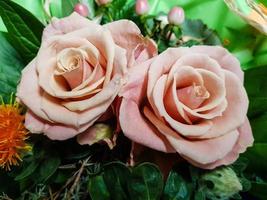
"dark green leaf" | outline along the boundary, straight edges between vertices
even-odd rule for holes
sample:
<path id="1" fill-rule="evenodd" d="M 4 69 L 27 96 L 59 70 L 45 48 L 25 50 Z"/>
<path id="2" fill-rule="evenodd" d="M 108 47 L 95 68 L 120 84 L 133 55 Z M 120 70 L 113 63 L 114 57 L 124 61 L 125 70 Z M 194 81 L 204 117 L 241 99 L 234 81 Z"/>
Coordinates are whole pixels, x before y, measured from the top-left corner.
<path id="1" fill-rule="evenodd" d="M 172 170 L 169 175 L 164 189 L 163 199 L 166 200 L 185 200 L 190 199 L 190 190 L 188 187 L 187 183 L 182 176 L 177 173 L 176 171 Z"/>
<path id="2" fill-rule="evenodd" d="M 139 165 L 132 170 L 132 173 L 128 185 L 131 200 L 158 200 L 160 197 L 162 192 L 163 186 L 163 178 L 161 173 L 157 166 L 154 165 L 149 163 L 144 163 Z"/>
<path id="3" fill-rule="evenodd" d="M 267 165 L 267 143 L 255 143 L 253 146 L 248 149 L 244 155 L 246 157 L 249 159 L 250 163 L 248 166 L 248 169 L 253 172 L 256 173 L 261 174 L 266 177 L 267 177 L 266 173 Z"/>
<path id="4" fill-rule="evenodd" d="M 127 199 L 128 199 L 127 190 L 127 181 L 130 176 L 130 171 L 123 163 L 119 162 L 113 162 L 104 166 L 104 179 L 112 199 L 120 200 Z"/>
<path id="5" fill-rule="evenodd" d="M 264 183 L 252 182 L 252 187 L 250 191 L 248 192 L 255 197 L 260 198 L 258 199 L 263 200 L 267 199 L 267 183 Z"/>
<path id="6" fill-rule="evenodd" d="M 61 161 L 59 157 L 55 155 L 51 155 L 48 157 L 46 157 L 46 159 L 42 161 L 39 168 L 39 172 L 34 174 L 37 176 L 35 180 L 36 183 L 42 183 L 48 180 L 56 171 L 59 166 Z"/>
<path id="7" fill-rule="evenodd" d="M 249 110 L 248 115 L 251 117 L 264 113 L 267 109 L 267 84 L 266 80 L 267 74 L 267 67 L 258 67 L 256 68 L 252 68 L 245 71 L 245 87 L 249 97 L 250 101 Z"/>
<path id="8" fill-rule="evenodd" d="M 243 157 L 239 157 L 238 160 L 235 161 L 231 166 L 234 171 L 238 174 L 240 174 L 247 168 L 249 160 L 248 159 Z"/>
<path id="9" fill-rule="evenodd" d="M 40 44 L 41 36 L 44 28 L 43 24 L 36 19 L 30 12 L 24 9 L 24 8 L 13 2 L 8 0 L 0 0 L 0 14 L 7 28 L 9 35 L 10 40 L 14 46 L 23 58 L 25 64 L 31 61 L 35 56 L 39 48 Z"/>
<path id="10" fill-rule="evenodd" d="M 25 167 L 19 175 L 15 177 L 15 180 L 18 181 L 23 179 L 29 176 L 35 171 L 39 164 L 37 161 L 33 160 L 32 159 L 30 163 L 27 167 L 26 165 Z"/>
<path id="11" fill-rule="evenodd" d="M 252 129 L 255 142 L 256 143 L 267 143 L 267 122 L 267 113 L 265 113 L 257 117 L 251 119 L 250 122 Z M 264 104 L 261 106 L 264 107 Z"/>
<path id="12" fill-rule="evenodd" d="M 91 177 L 89 180 L 88 186 L 88 190 L 90 194 L 92 200 L 110 200 L 110 195 L 106 186 L 104 179 L 102 175 L 98 175 L 98 176 Z"/>
<path id="13" fill-rule="evenodd" d="M 20 71 L 22 70 L 23 66 L 22 62 L 20 57 L 14 48 L 8 43 L 7 38 L 7 34 L 5 33 L 0 32 L 0 44 L 1 42 L 0 49 L 0 62 L 1 60 L 0 67 L 0 86 L 1 84 L 0 91 L 0 95 L 3 96 L 3 97 L 6 102 L 10 97 L 11 93 L 15 93 L 16 89 L 20 76 Z"/>

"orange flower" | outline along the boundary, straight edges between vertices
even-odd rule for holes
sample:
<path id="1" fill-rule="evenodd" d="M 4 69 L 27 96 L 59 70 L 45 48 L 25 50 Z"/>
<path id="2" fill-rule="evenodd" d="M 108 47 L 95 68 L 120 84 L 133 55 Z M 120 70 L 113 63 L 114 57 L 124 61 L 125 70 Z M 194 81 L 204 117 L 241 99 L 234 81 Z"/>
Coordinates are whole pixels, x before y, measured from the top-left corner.
<path id="1" fill-rule="evenodd" d="M 2 98 L 0 98 L 1 102 L 0 103 L 0 167 L 10 171 L 10 167 L 14 165 L 18 165 L 21 160 L 22 153 L 26 152 L 31 150 L 31 146 L 28 145 L 25 141 L 28 137 L 28 132 L 24 126 L 23 122 L 24 120 L 24 115 L 21 114 L 21 108 L 18 103 L 14 100 L 12 95 L 8 104 L 5 104 Z"/>

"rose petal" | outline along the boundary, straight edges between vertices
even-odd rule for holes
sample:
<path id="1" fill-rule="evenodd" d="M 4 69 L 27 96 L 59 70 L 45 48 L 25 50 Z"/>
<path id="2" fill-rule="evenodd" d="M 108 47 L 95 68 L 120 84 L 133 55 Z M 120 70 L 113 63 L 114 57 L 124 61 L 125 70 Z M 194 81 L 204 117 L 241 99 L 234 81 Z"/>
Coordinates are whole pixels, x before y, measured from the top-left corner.
<path id="1" fill-rule="evenodd" d="M 141 115 L 138 106 L 135 102 L 131 100 L 123 99 L 120 108 L 119 121 L 124 134 L 131 140 L 149 147 L 155 149 L 165 152 L 173 152 L 173 150 L 168 143 L 164 137 L 164 136 L 159 133 L 149 125 Z"/>
<path id="2" fill-rule="evenodd" d="M 44 112 L 40 109 L 41 99 L 43 94 L 43 90 L 38 86 L 38 78 L 36 68 L 36 60 L 34 59 L 22 70 L 22 74 L 20 82 L 18 87 L 16 96 L 34 113 L 41 118 L 42 118 L 49 121 L 50 120 Z"/>
<path id="3" fill-rule="evenodd" d="M 180 136 L 175 132 L 156 118 L 156 117 L 152 112 L 147 109 L 144 110 L 146 116 L 149 120 L 155 122 L 153 123 L 161 133 L 165 135 L 168 140 L 179 154 L 185 158 L 185 159 L 190 158 L 189 162 L 192 160 L 198 163 L 204 164 L 208 164 L 223 158 L 232 150 L 238 138 L 239 134 L 236 130 L 229 133 L 220 137 L 204 140 L 187 140 Z"/>
<path id="4" fill-rule="evenodd" d="M 210 128 L 211 128 L 212 124 L 209 120 L 198 123 L 200 124 L 189 125 L 181 123 L 172 118 L 167 112 L 164 106 L 164 101 L 163 103 L 165 85 L 167 81 L 167 75 L 163 75 L 163 76 L 159 78 L 153 90 L 153 102 L 157 111 L 160 115 L 160 117 L 164 117 L 164 118 L 168 123 L 171 127 L 179 133 L 185 136 L 196 136 L 205 134 Z"/>
<path id="5" fill-rule="evenodd" d="M 152 57 L 157 54 L 157 49 L 155 44 L 153 41 L 145 39 L 141 34 L 141 32 L 139 28 L 132 21 L 126 20 L 119 20 L 114 22 L 106 24 L 103 26 L 106 28 L 110 31 L 113 37 L 116 44 L 121 47 L 127 50 L 127 60 L 129 61 L 128 66 L 132 66 L 135 62 L 131 61 L 134 57 L 134 52 L 135 48 L 141 44 L 145 45 L 147 52 L 149 55 L 149 57 Z"/>
<path id="6" fill-rule="evenodd" d="M 198 45 L 200 46 L 193 46 L 191 49 L 193 52 L 207 55 L 217 61 L 221 67 L 232 72 L 238 76 L 242 83 L 243 83 L 244 75 L 243 71 L 241 69 L 240 64 L 237 58 L 236 58 L 226 49 L 222 47 L 218 46 L 204 46 Z"/>
<path id="7" fill-rule="evenodd" d="M 96 106 L 105 105 L 104 107 L 108 107 L 117 95 L 124 81 L 123 80 L 121 76 L 117 74 L 114 77 L 106 87 L 105 87 L 98 93 L 92 97 L 88 99 L 83 100 L 79 100 L 67 102 L 63 102 L 62 104 L 67 108 L 70 110 L 75 111 L 82 111 L 96 107 Z"/>
<path id="8" fill-rule="evenodd" d="M 217 137 L 221 135 L 225 134 L 231 131 L 232 130 L 237 129 L 240 124 L 244 123 L 246 116 L 246 115 L 248 108 L 248 98 L 245 89 L 242 84 L 240 80 L 236 75 L 231 72 L 224 70 L 225 74 L 226 99 L 228 103 L 227 109 L 223 112 L 222 116 L 212 119 L 213 126 L 212 127 L 205 135 L 201 136 L 201 138 L 206 138 Z"/>
<path id="9" fill-rule="evenodd" d="M 70 16 L 63 18 L 59 19 L 55 18 L 52 18 L 52 20 L 50 24 L 45 28 L 43 32 L 42 41 L 46 41 L 49 38 L 56 35 L 62 35 L 79 29 L 90 26 L 99 26 L 99 25 L 91 21 L 84 17 L 83 17 L 75 12 L 73 12 Z"/>

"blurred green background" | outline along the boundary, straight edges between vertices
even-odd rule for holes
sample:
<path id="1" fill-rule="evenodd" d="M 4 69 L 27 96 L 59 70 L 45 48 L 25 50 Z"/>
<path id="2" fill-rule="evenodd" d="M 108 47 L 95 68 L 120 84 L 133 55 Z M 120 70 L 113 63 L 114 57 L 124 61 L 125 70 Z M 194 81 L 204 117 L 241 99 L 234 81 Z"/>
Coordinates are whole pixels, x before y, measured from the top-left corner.
<path id="1" fill-rule="evenodd" d="M 211 28 L 216 30 L 226 47 L 238 57 L 242 64 L 243 69 L 258 67 L 267 65 L 267 37 L 248 25 L 247 23 L 234 13 L 229 10 L 223 0 L 149 0 L 150 6 L 150 14 L 167 13 L 174 6 L 180 6 L 184 8 L 188 18 L 195 19 L 201 19 Z M 44 0 L 13 0 L 33 13 L 41 22 L 45 23 L 47 18 L 43 6 Z M 50 0 L 50 11 L 53 16 L 61 17 L 65 15 L 62 11 L 63 4 L 73 4 L 78 0 Z M 6 30 L 1 20 L 0 23 L 0 31 L 6 31 Z M 92 6 L 93 0 L 80 0 Z M 261 0 L 257 1 L 267 6 L 267 0 Z M 242 3 L 245 0 L 237 0 Z M 92 9 L 90 13 L 94 13 Z"/>

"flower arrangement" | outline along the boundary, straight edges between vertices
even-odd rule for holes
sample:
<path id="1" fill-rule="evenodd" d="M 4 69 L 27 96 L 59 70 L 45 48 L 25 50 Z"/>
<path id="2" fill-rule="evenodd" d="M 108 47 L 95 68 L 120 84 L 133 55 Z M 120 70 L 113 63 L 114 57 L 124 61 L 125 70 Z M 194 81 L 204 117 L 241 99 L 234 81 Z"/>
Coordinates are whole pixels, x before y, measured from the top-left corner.
<path id="1" fill-rule="evenodd" d="M 1 101 L 0 108 L 0 179 L 4 184 L 0 184 L 0 199 L 88 199 L 97 200 L 128 199 L 147 200 L 194 199 L 198 200 L 255 199 L 266 199 L 267 180 L 266 173 L 267 162 L 266 151 L 266 125 L 267 97 L 265 79 L 267 72 L 266 3 L 257 1 L 209 1 L 113 0 L 46 0 L 42 1 L 30 0 L 0 0 L 0 15 L 2 19 L 0 26 L 0 62 Z M 205 15 L 199 8 L 209 9 Z"/>

